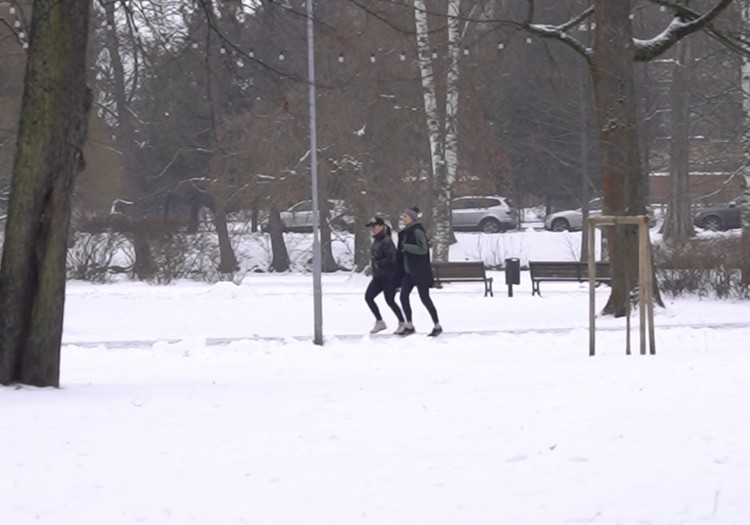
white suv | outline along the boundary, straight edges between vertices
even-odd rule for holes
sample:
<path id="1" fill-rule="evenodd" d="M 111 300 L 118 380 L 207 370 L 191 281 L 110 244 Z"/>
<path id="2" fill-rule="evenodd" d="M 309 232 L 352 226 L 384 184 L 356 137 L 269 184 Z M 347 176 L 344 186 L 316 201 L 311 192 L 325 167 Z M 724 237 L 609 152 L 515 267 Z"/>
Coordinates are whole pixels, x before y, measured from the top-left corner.
<path id="1" fill-rule="evenodd" d="M 488 233 L 497 233 L 516 228 L 518 219 L 517 211 L 511 207 L 510 199 L 500 196 L 467 196 L 453 199 L 451 208 L 451 220 L 453 228 L 457 230 L 476 230 Z"/>

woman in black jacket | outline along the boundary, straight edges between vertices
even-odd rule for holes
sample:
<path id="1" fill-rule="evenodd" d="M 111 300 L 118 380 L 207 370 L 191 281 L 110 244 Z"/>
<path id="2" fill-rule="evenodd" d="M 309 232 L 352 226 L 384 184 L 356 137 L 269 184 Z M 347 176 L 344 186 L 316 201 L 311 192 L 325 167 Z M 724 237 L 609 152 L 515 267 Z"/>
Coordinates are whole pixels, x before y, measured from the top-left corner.
<path id="1" fill-rule="evenodd" d="M 372 277 L 365 294 L 365 299 L 376 319 L 375 325 L 370 333 L 374 334 L 387 329 L 375 300 L 378 295 L 383 292 L 387 303 L 399 320 L 399 331 L 404 325 L 404 319 L 401 310 L 395 301 L 397 282 L 396 250 L 391 237 L 390 229 L 385 223 L 382 217 L 374 217 L 365 225 L 370 227 L 373 239 L 371 250 L 371 263 Z"/>
<path id="2" fill-rule="evenodd" d="M 427 310 L 434 324 L 433 329 L 428 335 L 433 337 L 439 335 L 442 331 L 437 312 L 429 293 L 429 288 L 433 286 L 434 280 L 430 259 L 429 245 L 424 228 L 418 221 L 419 213 L 419 208 L 414 207 L 405 210 L 401 217 L 406 227 L 398 234 L 398 250 L 397 257 L 401 273 L 400 288 L 400 300 L 406 319 L 406 325 L 395 333 L 402 335 L 408 335 L 414 333 L 415 329 L 412 323 L 412 311 L 409 297 L 412 290 L 416 286 L 420 299 Z"/>

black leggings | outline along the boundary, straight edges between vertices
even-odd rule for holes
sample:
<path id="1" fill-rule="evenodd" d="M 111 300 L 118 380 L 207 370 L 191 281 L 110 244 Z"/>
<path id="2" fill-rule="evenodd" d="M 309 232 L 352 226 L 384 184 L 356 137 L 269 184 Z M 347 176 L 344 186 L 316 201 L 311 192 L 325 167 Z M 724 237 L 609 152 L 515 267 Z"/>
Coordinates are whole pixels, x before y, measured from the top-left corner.
<path id="1" fill-rule="evenodd" d="M 439 323 L 437 312 L 429 294 L 429 286 L 425 284 L 420 284 L 416 283 L 410 274 L 405 274 L 401 283 L 400 301 L 408 322 L 412 322 L 412 310 L 410 304 L 409 295 L 416 285 L 421 301 L 429 313 L 434 325 Z"/>
<path id="2" fill-rule="evenodd" d="M 367 288 L 365 295 L 365 299 L 370 309 L 378 321 L 383 321 L 378 307 L 374 300 L 382 291 L 388 305 L 393 311 L 399 322 L 404 322 L 404 318 L 402 314 L 401 310 L 395 300 L 396 288 L 395 281 L 391 278 L 385 278 L 373 277 Z"/>

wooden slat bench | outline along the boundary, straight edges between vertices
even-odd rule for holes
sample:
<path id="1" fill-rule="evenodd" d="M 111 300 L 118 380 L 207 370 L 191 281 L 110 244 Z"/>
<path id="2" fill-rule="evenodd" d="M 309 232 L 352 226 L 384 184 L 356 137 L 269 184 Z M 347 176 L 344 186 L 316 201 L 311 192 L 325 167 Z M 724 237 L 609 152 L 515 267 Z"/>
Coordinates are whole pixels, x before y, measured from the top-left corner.
<path id="1" fill-rule="evenodd" d="M 539 287 L 539 283 L 543 281 L 571 281 L 584 282 L 588 280 L 588 266 L 586 262 L 568 261 L 529 261 L 530 276 L 532 281 L 532 296 L 536 294 L 541 295 Z M 608 262 L 596 262 L 596 268 L 595 283 L 609 283 L 611 279 L 610 267 Z"/>
<path id="2" fill-rule="evenodd" d="M 433 262 L 432 265 L 436 288 L 442 288 L 442 283 L 453 282 L 484 282 L 485 290 L 484 296 L 494 296 L 492 288 L 493 277 L 487 277 L 484 265 L 480 260 L 475 262 Z"/>

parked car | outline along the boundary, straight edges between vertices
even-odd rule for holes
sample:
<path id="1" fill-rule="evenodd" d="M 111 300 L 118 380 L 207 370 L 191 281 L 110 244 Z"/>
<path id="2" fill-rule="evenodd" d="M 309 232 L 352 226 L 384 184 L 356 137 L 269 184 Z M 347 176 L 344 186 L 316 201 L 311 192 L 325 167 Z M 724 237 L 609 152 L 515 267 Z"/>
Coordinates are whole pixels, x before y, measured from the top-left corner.
<path id="1" fill-rule="evenodd" d="M 552 213 L 546 216 L 544 223 L 546 230 L 553 231 L 578 231 L 583 229 L 583 211 L 581 207 L 573 210 L 565 210 Z M 596 217 L 602 215 L 603 200 L 600 198 L 595 198 L 589 201 L 589 217 Z M 656 222 L 655 215 L 652 206 L 647 206 L 647 214 L 649 218 L 649 224 L 653 226 Z"/>
<path id="2" fill-rule="evenodd" d="M 501 196 L 468 196 L 452 199 L 451 219 L 452 227 L 457 230 L 476 230 L 488 233 L 497 233 L 516 228 L 518 219 L 517 210 L 513 209 L 509 199 Z"/>
<path id="3" fill-rule="evenodd" d="M 741 227 L 741 210 L 742 206 L 746 201 L 745 197 L 741 196 L 734 199 L 725 205 L 705 208 L 694 216 L 693 223 L 696 227 L 714 231 L 723 231 Z"/>
<path id="4" fill-rule="evenodd" d="M 313 208 L 311 200 L 303 200 L 291 206 L 286 210 L 280 212 L 280 217 L 284 227 L 284 231 L 297 232 L 311 232 L 313 228 Z M 353 215 L 342 200 L 328 200 L 329 206 L 329 214 L 328 223 L 333 230 L 340 231 L 353 231 L 355 220 Z M 267 219 L 260 225 L 263 231 L 267 230 L 268 224 Z"/>
<path id="5" fill-rule="evenodd" d="M 546 230 L 555 231 L 575 231 L 582 230 L 583 226 L 583 211 L 581 207 L 573 210 L 565 210 L 552 213 L 546 216 L 544 222 Z M 596 198 L 589 201 L 589 216 L 593 217 L 601 215 L 603 202 L 601 198 Z"/>

